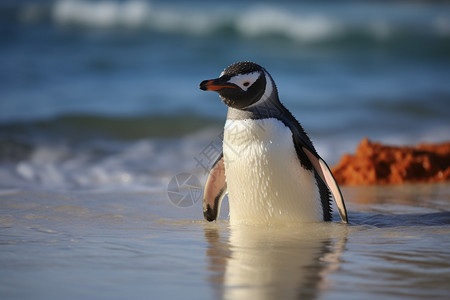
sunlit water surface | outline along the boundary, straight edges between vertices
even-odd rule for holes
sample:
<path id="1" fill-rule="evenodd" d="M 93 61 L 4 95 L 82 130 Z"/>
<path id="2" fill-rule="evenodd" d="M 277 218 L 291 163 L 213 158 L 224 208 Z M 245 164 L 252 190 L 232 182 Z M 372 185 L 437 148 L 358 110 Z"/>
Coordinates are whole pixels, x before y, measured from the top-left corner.
<path id="1" fill-rule="evenodd" d="M 135 298 L 168 299 L 352 299 L 448 298 L 450 291 L 450 184 L 391 187 L 360 187 L 344 188 L 350 219 L 349 226 L 340 223 L 302 224 L 288 224 L 283 227 L 230 226 L 227 220 L 228 208 L 225 202 L 219 223 L 208 223 L 202 220 L 200 201 L 187 208 L 175 207 L 168 199 L 165 191 L 125 193 L 99 192 L 57 192 L 25 190 L 3 190 L 0 197 L 1 224 L 0 247 L 0 298 L 5 299 L 79 299 L 83 298 L 104 299 L 131 299 Z"/>

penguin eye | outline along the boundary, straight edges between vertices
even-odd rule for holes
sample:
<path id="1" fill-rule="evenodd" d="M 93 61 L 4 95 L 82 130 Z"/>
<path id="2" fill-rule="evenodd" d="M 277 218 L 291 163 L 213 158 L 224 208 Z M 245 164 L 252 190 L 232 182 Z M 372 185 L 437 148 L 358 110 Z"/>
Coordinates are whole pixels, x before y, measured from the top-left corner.
<path id="1" fill-rule="evenodd" d="M 248 88 L 259 78 L 261 73 L 257 71 L 255 72 L 244 74 L 239 74 L 232 77 L 227 82 L 232 83 L 239 86 L 242 90 L 247 91 Z"/>

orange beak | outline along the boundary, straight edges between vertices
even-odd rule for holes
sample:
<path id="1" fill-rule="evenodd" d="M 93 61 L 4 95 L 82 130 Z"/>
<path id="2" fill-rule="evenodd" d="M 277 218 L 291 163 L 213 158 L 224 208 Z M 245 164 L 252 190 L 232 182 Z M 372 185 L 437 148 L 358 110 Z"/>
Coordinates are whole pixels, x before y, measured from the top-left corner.
<path id="1" fill-rule="evenodd" d="M 202 82 L 201 82 L 199 87 L 201 90 L 208 91 L 217 91 L 226 88 L 234 88 L 236 89 L 237 87 L 226 82 L 221 82 L 220 79 L 213 79 L 211 80 L 205 80 Z"/>

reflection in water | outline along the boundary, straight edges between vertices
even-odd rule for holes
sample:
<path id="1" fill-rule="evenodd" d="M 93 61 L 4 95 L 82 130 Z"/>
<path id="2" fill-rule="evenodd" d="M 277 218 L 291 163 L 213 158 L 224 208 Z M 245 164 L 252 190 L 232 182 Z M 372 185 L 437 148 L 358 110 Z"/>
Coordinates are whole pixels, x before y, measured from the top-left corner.
<path id="1" fill-rule="evenodd" d="M 230 299 L 306 299 L 316 297 L 320 292 L 330 288 L 332 282 L 327 282 L 327 275 L 339 268 L 340 256 L 344 248 L 348 228 L 344 225 L 335 223 L 293 224 L 282 227 L 262 227 L 240 225 L 230 227 L 230 234 L 228 238 L 219 236 L 221 232 L 228 232 L 220 224 L 207 224 L 204 229 L 205 237 L 209 245 L 207 252 L 209 260 L 210 281 L 214 288 L 217 298 Z"/>

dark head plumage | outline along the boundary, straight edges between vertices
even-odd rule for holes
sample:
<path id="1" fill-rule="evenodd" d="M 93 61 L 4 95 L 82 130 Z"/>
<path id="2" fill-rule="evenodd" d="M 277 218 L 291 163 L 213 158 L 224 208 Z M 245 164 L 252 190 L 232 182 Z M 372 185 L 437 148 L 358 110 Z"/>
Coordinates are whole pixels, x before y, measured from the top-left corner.
<path id="1" fill-rule="evenodd" d="M 232 64 L 222 72 L 219 78 L 203 81 L 200 85 L 200 89 L 208 91 L 214 91 L 218 92 L 223 102 L 230 107 L 240 109 L 244 109 L 256 103 L 265 94 L 268 76 L 264 68 L 253 62 L 246 61 Z"/>
<path id="2" fill-rule="evenodd" d="M 226 75 L 231 77 L 234 76 L 241 74 L 254 73 L 252 72 L 262 71 L 265 69 L 264 68 L 257 64 L 253 62 L 248 61 L 244 61 L 242 62 L 238 62 L 231 65 L 226 68 L 221 75 Z"/>

